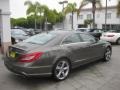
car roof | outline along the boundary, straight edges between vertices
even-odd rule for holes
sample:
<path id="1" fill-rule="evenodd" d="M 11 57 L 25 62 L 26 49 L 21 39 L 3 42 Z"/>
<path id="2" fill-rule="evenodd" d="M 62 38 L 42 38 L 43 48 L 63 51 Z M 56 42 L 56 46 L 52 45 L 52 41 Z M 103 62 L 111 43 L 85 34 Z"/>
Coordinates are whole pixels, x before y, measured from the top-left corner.
<path id="1" fill-rule="evenodd" d="M 65 35 L 75 33 L 82 33 L 84 32 L 80 32 L 75 30 L 58 30 L 56 31 L 50 31 L 51 33 L 54 32 L 53 33 Z"/>

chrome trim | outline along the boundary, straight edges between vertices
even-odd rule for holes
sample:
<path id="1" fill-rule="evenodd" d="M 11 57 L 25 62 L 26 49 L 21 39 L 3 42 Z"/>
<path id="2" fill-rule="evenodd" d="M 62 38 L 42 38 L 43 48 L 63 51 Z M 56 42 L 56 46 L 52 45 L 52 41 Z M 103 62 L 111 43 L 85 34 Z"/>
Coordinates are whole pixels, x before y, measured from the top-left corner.
<path id="1" fill-rule="evenodd" d="M 39 68 L 49 68 L 53 66 L 50 65 L 46 66 L 42 66 L 30 67 L 26 67 L 30 69 L 31 67 L 32 69 Z"/>
<path id="2" fill-rule="evenodd" d="M 90 58 L 86 59 L 83 59 L 74 61 L 73 63 L 76 63 L 82 61 L 88 60 Z"/>
<path id="3" fill-rule="evenodd" d="M 28 76 L 37 76 L 41 75 L 39 76 L 47 75 L 51 75 L 53 73 L 44 73 L 32 74 L 26 74 L 25 72 L 21 72 L 23 75 Z M 18 73 L 18 75 L 19 75 L 19 74 Z"/>
<path id="4" fill-rule="evenodd" d="M 85 59 L 77 60 L 72 63 L 74 63 L 81 62 L 79 61 L 84 61 L 89 59 L 100 58 L 100 56 L 95 56 L 97 57 L 93 57 Z"/>

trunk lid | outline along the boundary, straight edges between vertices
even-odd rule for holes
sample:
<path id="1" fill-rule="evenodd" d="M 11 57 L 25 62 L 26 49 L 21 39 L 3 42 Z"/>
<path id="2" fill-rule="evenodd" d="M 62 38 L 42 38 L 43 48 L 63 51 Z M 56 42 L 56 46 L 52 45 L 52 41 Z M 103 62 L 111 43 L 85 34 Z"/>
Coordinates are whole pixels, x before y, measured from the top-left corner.
<path id="1" fill-rule="evenodd" d="M 22 43 L 24 42 L 20 43 L 16 44 L 17 45 L 10 46 L 8 51 L 7 56 L 12 59 L 18 59 L 19 57 L 20 56 L 28 52 L 37 48 L 37 47 L 41 47 L 41 45 L 29 43 Z"/>

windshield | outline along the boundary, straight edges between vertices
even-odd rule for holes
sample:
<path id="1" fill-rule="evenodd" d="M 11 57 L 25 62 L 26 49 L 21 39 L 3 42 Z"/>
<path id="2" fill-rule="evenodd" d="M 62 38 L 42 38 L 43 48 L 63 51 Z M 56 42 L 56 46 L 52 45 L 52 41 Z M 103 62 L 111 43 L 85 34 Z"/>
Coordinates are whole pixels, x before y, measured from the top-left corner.
<path id="1" fill-rule="evenodd" d="M 24 31 L 17 29 L 19 30 L 12 30 L 12 33 L 11 31 L 12 35 L 27 35 Z"/>
<path id="2" fill-rule="evenodd" d="M 23 41 L 24 42 L 38 44 L 46 44 L 47 43 L 55 37 L 57 35 L 54 33 L 41 33 L 43 34 L 39 34 L 31 37 Z"/>

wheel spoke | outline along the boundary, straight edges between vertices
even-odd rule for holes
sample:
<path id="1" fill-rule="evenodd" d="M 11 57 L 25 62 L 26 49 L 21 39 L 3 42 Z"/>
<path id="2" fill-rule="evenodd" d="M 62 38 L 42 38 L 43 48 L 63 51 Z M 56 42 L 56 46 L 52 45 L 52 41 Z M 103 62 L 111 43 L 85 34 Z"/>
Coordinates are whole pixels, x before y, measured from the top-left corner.
<path id="1" fill-rule="evenodd" d="M 108 49 L 106 51 L 105 57 L 106 55 L 106 60 L 110 60 L 111 56 L 111 51 L 112 50 Z"/>
<path id="2" fill-rule="evenodd" d="M 63 77 L 66 77 L 66 75 L 64 71 L 61 73 Z"/>
<path id="3" fill-rule="evenodd" d="M 70 68 L 67 66 L 62 69 L 67 70 Z"/>
<path id="4" fill-rule="evenodd" d="M 58 66 L 57 65 L 56 70 L 60 70 L 61 68 L 62 67 Z"/>
<path id="5" fill-rule="evenodd" d="M 62 72 L 61 69 L 57 75 L 58 78 L 60 78 Z"/>
<path id="6" fill-rule="evenodd" d="M 62 61 L 62 65 L 61 68 L 64 68 L 66 62 L 64 61 Z"/>

